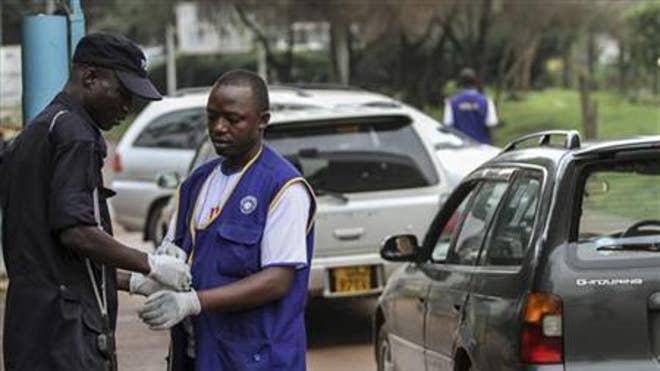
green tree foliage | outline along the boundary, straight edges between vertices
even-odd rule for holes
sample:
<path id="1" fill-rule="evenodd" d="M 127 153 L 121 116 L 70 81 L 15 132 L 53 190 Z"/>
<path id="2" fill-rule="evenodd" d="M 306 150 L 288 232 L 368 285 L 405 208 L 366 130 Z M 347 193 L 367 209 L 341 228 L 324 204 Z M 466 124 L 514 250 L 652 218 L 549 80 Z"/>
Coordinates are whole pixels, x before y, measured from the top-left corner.
<path id="1" fill-rule="evenodd" d="M 643 75 L 652 77 L 654 94 L 658 94 L 659 89 L 658 74 L 660 58 L 660 2 L 656 1 L 647 1 L 642 4 L 629 11 L 626 16 L 629 28 L 630 55 L 633 63 Z"/>

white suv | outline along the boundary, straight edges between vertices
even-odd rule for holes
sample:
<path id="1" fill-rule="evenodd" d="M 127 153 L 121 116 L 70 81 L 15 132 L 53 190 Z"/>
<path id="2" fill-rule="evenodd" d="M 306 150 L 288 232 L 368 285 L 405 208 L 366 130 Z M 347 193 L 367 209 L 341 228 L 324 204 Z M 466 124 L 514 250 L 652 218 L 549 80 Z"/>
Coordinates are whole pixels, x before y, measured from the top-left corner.
<path id="1" fill-rule="evenodd" d="M 299 98 L 305 98 L 307 103 L 296 102 L 299 106 L 275 110 L 265 133 L 265 140 L 298 168 L 316 191 L 318 198 L 318 214 L 315 239 L 315 250 L 309 287 L 312 295 L 338 297 L 380 293 L 393 266 L 380 259 L 378 248 L 382 240 L 390 234 L 411 233 L 421 237 L 428 227 L 428 223 L 462 176 L 497 153 L 495 148 L 478 144 L 439 125 L 436 121 L 416 110 L 384 96 L 361 91 L 296 89 Z M 129 181 L 119 173 L 113 184 L 118 193 L 113 200 L 116 219 L 122 223 L 123 205 L 136 206 L 141 202 L 144 210 L 153 209 L 138 198 L 126 194 L 139 187 L 127 187 Z M 148 179 L 152 202 L 171 196 L 172 189 L 157 187 L 156 173 L 168 170 L 184 174 L 187 163 L 174 168 L 172 160 L 163 157 L 159 160 L 150 160 L 152 167 L 163 166 Z M 203 129 L 194 140 L 201 142 L 191 169 L 214 156 L 212 146 L 205 141 Z M 163 116 L 192 111 L 192 96 L 172 100 Z M 154 237 L 162 234 L 169 212 L 164 219 L 152 214 Z M 284 99 L 278 100 L 278 88 L 270 92 L 273 105 L 284 104 Z M 129 162 L 126 149 L 119 145 L 119 151 L 124 163 L 124 173 Z M 203 117 L 205 97 L 196 101 L 198 114 Z"/>
<path id="2" fill-rule="evenodd" d="M 145 240 L 152 240 L 156 234 L 156 222 L 172 191 L 160 189 L 156 184 L 156 179 L 159 174 L 173 171 L 185 176 L 196 149 L 205 136 L 206 130 L 204 109 L 210 89 L 184 89 L 179 97 L 167 97 L 160 101 L 152 102 L 139 114 L 121 139 L 109 162 L 113 171 L 113 188 L 119 193 L 112 201 L 115 221 L 130 231 L 143 231 Z M 396 101 L 382 95 L 355 89 L 311 89 L 295 87 L 269 86 L 271 111 L 303 111 L 319 108 L 338 108 L 349 106 L 379 106 L 399 105 Z"/>

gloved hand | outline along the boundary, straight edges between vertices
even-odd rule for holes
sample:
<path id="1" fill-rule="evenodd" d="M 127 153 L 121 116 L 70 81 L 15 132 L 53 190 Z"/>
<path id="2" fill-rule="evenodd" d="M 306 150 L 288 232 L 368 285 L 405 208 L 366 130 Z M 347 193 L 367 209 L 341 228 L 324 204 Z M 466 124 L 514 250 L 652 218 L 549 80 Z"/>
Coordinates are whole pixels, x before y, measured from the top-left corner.
<path id="1" fill-rule="evenodd" d="M 192 289 L 191 291 L 178 293 L 170 291 L 160 291 L 148 297 L 142 308 L 138 312 L 141 319 L 153 330 L 164 330 L 172 327 L 188 316 L 200 314 L 201 306 L 196 292 Z"/>
<path id="2" fill-rule="evenodd" d="M 129 286 L 129 292 L 132 294 L 136 294 L 144 296 L 148 296 L 158 291 L 165 289 L 166 287 L 158 282 L 139 273 L 131 273 L 130 277 Z"/>
<path id="3" fill-rule="evenodd" d="M 149 277 L 162 284 L 170 287 L 178 291 L 186 291 L 190 289 L 191 279 L 190 269 L 186 263 L 172 256 L 166 255 L 155 255 L 151 254 L 147 256 L 150 268 Z"/>
<path id="4" fill-rule="evenodd" d="M 175 244 L 171 242 L 164 240 L 157 248 L 154 253 L 157 255 L 167 255 L 175 257 L 180 260 L 185 261 L 187 257 L 187 253 Z"/>
<path id="5" fill-rule="evenodd" d="M 129 290 L 130 294 L 141 295 L 146 297 L 152 294 L 162 290 L 176 290 L 175 288 L 163 284 L 142 274 L 138 273 L 131 273 L 130 277 L 129 286 Z"/>

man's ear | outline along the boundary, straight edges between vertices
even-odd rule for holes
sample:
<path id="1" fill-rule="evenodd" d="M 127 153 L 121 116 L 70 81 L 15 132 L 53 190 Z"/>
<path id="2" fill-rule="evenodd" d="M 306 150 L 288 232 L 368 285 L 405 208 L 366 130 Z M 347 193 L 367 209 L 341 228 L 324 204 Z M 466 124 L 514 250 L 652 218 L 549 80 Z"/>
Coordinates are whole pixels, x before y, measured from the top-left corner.
<path id="1" fill-rule="evenodd" d="M 96 68 L 92 66 L 88 66 L 83 68 L 80 72 L 80 79 L 82 84 L 85 88 L 89 88 L 90 87 L 95 83 L 97 78 L 98 78 L 98 72 Z"/>
<path id="2" fill-rule="evenodd" d="M 271 116 L 269 111 L 263 111 L 261 115 L 261 121 L 259 125 L 259 129 L 264 130 L 268 124 L 269 121 Z"/>

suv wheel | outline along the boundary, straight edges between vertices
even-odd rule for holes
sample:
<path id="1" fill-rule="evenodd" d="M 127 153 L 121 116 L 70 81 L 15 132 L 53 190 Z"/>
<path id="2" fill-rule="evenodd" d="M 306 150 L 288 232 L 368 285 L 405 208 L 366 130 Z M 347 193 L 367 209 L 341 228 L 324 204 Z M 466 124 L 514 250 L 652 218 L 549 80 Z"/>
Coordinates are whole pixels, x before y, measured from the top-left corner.
<path id="1" fill-rule="evenodd" d="M 152 209 L 150 214 L 148 218 L 147 235 L 147 239 L 153 242 L 155 247 L 158 247 L 166 235 L 169 222 L 164 219 L 163 211 L 167 205 L 167 200 L 162 200 L 157 202 Z"/>
<path id="2" fill-rule="evenodd" d="M 384 323 L 380 328 L 379 332 L 377 348 L 378 349 L 377 370 L 380 371 L 394 371 L 394 365 L 392 361 L 391 347 L 389 342 L 388 335 L 387 331 Z"/>

